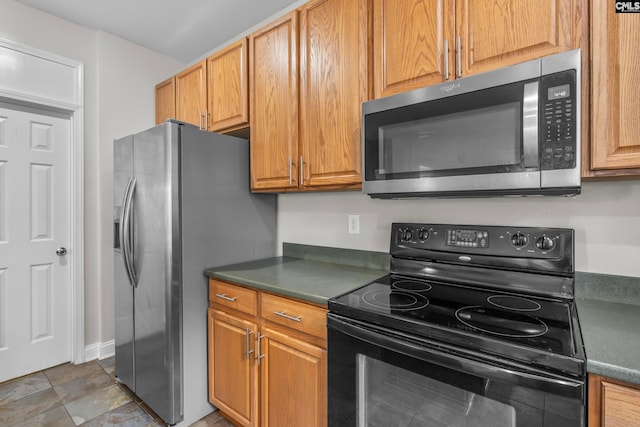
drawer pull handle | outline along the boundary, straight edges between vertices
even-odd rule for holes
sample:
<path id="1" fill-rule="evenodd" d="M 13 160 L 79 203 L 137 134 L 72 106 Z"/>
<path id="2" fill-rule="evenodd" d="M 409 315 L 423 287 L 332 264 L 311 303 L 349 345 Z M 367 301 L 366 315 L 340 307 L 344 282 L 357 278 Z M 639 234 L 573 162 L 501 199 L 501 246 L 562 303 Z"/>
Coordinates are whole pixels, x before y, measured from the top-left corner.
<path id="1" fill-rule="evenodd" d="M 259 333 L 258 332 L 257 343 L 257 352 L 256 354 L 257 364 L 259 367 L 261 363 L 261 359 L 265 357 L 265 355 L 261 354 L 261 340 L 266 336 Z"/>
<path id="2" fill-rule="evenodd" d="M 237 298 L 238 297 L 230 297 L 225 294 L 216 294 L 216 296 L 220 298 L 231 302 L 235 302 Z"/>
<path id="3" fill-rule="evenodd" d="M 250 360 L 250 354 L 254 352 L 254 350 L 250 350 L 250 335 L 254 334 L 253 333 L 249 328 L 246 328 L 246 353 L 246 360 Z"/>
<path id="4" fill-rule="evenodd" d="M 302 316 L 293 317 L 293 316 L 288 315 L 283 311 L 279 312 L 275 311 L 274 314 L 285 318 L 291 320 L 298 322 L 301 322 L 302 320 Z"/>

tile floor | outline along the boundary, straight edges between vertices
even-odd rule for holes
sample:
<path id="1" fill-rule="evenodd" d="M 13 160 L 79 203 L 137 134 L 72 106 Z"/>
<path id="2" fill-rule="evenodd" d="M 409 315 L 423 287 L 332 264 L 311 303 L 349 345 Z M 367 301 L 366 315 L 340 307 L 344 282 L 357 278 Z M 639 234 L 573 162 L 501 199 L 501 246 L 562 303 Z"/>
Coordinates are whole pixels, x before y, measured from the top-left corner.
<path id="1" fill-rule="evenodd" d="M 0 384 L 0 426 L 4 426 L 97 427 L 124 426 L 131 427 L 151 427 L 164 425 L 158 417 L 124 387 L 116 383 L 113 357 L 100 361 L 94 361 L 79 365 L 65 364 Z M 217 411 L 192 425 L 192 427 L 233 427 Z"/>

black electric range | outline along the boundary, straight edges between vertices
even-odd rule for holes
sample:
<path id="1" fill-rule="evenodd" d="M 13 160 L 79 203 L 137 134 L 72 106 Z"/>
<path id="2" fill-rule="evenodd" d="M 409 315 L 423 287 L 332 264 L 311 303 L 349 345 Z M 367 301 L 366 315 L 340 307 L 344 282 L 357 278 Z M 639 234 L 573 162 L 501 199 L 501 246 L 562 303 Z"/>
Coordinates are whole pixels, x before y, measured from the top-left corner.
<path id="1" fill-rule="evenodd" d="M 329 301 L 329 311 L 354 320 L 380 326 L 406 334 L 408 338 L 417 337 L 442 345 L 480 353 L 497 359 L 530 365 L 547 371 L 580 378 L 585 377 L 585 357 L 574 300 L 573 229 L 398 223 L 392 225 L 391 242 L 391 273 L 360 288 Z"/>

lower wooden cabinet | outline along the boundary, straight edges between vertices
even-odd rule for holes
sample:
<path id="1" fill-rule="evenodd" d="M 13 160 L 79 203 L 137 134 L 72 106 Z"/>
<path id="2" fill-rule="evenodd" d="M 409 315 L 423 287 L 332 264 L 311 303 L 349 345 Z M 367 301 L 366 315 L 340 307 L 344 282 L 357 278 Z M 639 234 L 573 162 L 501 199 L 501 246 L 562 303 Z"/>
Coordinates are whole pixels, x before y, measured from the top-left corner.
<path id="1" fill-rule="evenodd" d="M 640 427 L 640 386 L 632 385 L 619 381 L 596 375 L 589 375 L 589 394 L 588 399 L 589 403 L 588 421 L 589 427 Z"/>
<path id="2" fill-rule="evenodd" d="M 208 313 L 209 400 L 237 425 L 244 426 L 299 427 L 327 427 L 327 392 L 326 309 L 307 303 L 264 292 L 210 279 L 209 286 L 210 307 Z"/>
<path id="3" fill-rule="evenodd" d="M 262 332 L 261 356 L 265 356 L 261 362 L 260 370 L 261 392 L 261 426 L 277 427 L 282 426 L 294 426 L 317 427 L 326 426 L 327 410 L 326 406 L 327 396 L 326 365 L 327 361 L 326 350 L 270 328 L 263 328 Z"/>

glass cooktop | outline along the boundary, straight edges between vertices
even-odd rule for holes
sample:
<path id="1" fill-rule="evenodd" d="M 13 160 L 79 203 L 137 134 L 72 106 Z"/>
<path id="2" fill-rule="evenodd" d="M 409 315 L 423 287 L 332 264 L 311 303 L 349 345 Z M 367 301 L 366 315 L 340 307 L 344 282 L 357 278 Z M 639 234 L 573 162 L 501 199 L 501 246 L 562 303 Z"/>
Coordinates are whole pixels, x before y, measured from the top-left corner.
<path id="1" fill-rule="evenodd" d="M 497 354 L 507 352 L 518 353 L 520 347 L 525 354 L 527 349 L 534 349 L 538 355 L 529 355 L 520 359 L 544 357 L 545 352 L 570 357 L 575 356 L 575 347 L 571 326 L 571 302 L 539 298 L 534 296 L 510 294 L 505 292 L 434 282 L 392 274 L 388 275 L 352 292 L 333 299 L 329 303 L 329 310 L 392 329 L 426 338 L 445 340 Z M 501 348 L 500 342 L 515 346 L 509 349 Z"/>

